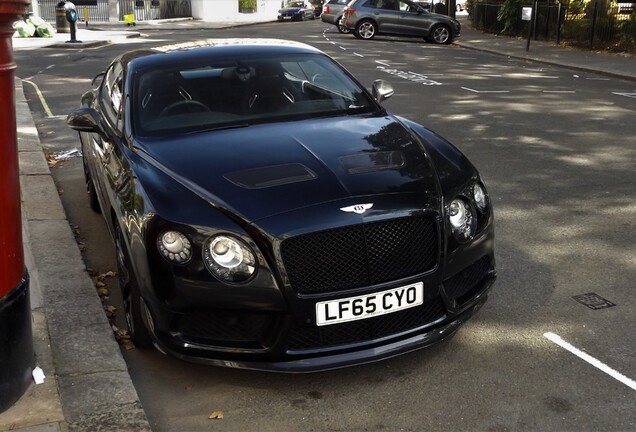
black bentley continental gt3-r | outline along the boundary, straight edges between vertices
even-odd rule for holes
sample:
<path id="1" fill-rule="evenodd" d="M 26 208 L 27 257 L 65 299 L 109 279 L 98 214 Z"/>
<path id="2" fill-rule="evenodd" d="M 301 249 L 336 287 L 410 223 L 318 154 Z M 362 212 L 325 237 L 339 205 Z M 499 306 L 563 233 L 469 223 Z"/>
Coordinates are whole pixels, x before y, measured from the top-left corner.
<path id="1" fill-rule="evenodd" d="M 231 367 L 293 372 L 319 371 L 379 360 L 425 347 L 452 335 L 485 301 L 495 278 L 493 211 L 487 190 L 477 170 L 458 149 L 425 127 L 386 111 L 380 103 L 394 93 L 389 83 L 377 79 L 369 92 L 335 60 L 307 45 L 278 40 L 244 39 L 219 39 L 126 53 L 115 59 L 101 76 L 99 87 L 81 96 L 82 107 L 67 116 L 68 125 L 79 132 L 90 204 L 103 215 L 115 244 L 127 322 L 133 342 L 139 347 L 155 346 L 162 351 L 187 360 Z"/>

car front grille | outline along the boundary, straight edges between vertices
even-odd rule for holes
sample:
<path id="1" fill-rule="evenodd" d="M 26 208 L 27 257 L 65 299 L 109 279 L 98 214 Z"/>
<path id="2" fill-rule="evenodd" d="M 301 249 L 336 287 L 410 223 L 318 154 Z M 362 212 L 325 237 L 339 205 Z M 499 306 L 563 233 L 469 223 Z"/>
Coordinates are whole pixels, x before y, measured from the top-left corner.
<path id="1" fill-rule="evenodd" d="M 438 252 L 438 239 L 437 226 L 433 218 L 421 217 L 406 217 L 362 224 L 327 230 L 291 238 L 284 241 L 281 246 L 281 254 L 291 286 L 298 294 L 309 294 L 334 292 L 392 281 L 423 273 L 434 268 L 437 262 Z"/>
<path id="2" fill-rule="evenodd" d="M 424 305 L 372 318 L 320 327 L 302 327 L 293 325 L 287 337 L 287 351 L 316 349 L 339 345 L 359 343 L 394 335 L 432 323 L 444 318 L 446 312 L 441 298 L 437 297 L 434 301 Z"/>
<path id="3" fill-rule="evenodd" d="M 450 299 L 462 302 L 473 294 L 472 290 L 479 284 L 488 273 L 491 268 L 491 260 L 489 256 L 484 256 L 454 276 L 446 280 L 443 284 L 447 295 Z"/>

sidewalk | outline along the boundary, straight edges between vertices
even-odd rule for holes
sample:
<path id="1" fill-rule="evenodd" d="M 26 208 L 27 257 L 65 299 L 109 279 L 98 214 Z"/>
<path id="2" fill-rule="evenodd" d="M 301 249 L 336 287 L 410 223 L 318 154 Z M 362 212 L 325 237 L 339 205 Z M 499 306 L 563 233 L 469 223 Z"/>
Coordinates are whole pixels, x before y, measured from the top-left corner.
<path id="1" fill-rule="evenodd" d="M 636 80 L 636 56 L 612 54 L 568 48 L 556 45 L 555 42 L 548 42 L 531 40 L 530 49 L 526 53 L 527 39 L 502 36 L 481 32 L 472 28 L 466 17 L 462 17 L 458 19 L 462 25 L 461 35 L 456 44 L 466 48 L 507 56 L 513 58 L 528 60 L 545 64 L 555 65 L 581 71 L 601 74 L 606 76 L 630 80 Z"/>
<path id="2" fill-rule="evenodd" d="M 16 79 L 16 110 L 22 199 L 25 257 L 31 280 L 30 286 L 32 309 L 34 347 L 36 355 L 34 366 L 43 368 L 46 379 L 43 385 L 32 384 L 22 398 L 11 408 L 0 415 L 0 431 L 40 432 L 79 431 L 150 431 L 150 427 L 120 351 L 84 263 L 67 220 L 42 150 L 36 128 L 23 92 L 21 79 Z M 530 51 L 526 52 L 526 40 L 481 33 L 471 29 L 463 17 L 462 35 L 456 43 L 463 47 L 490 52 L 500 55 L 550 64 L 636 81 L 636 57 L 605 54 L 561 48 L 551 43 L 532 41 Z M 54 38 L 13 38 L 14 50 L 85 48 L 139 36 L 146 29 L 159 26 L 163 29 L 217 29 L 250 24 L 244 21 L 214 23 L 191 20 L 149 22 L 128 28 L 122 24 L 111 24 L 88 29 L 78 28 L 77 37 L 82 43 L 68 44 L 69 34 L 56 34 Z"/>

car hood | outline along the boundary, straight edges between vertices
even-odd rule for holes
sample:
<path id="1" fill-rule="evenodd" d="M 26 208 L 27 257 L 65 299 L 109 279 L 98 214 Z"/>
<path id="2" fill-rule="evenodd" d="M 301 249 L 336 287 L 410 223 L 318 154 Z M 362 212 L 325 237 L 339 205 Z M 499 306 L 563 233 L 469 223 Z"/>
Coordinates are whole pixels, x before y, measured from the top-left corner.
<path id="1" fill-rule="evenodd" d="M 439 194 L 437 178 L 429 158 L 418 140 L 401 122 L 390 116 L 355 117 L 317 119 L 251 126 L 242 128 L 199 133 L 173 138 L 136 143 L 151 164 L 215 206 L 220 206 L 249 222 L 312 205 L 351 197 L 381 194 L 412 193 Z"/>
<path id="2" fill-rule="evenodd" d="M 296 13 L 301 11 L 301 8 L 284 8 L 279 10 L 279 13 L 287 13 L 292 12 Z"/>

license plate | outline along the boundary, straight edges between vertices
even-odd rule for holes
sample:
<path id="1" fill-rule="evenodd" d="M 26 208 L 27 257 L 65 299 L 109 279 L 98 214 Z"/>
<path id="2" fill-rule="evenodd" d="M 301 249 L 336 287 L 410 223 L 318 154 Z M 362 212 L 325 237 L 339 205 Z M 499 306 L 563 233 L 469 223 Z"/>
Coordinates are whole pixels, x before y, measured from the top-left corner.
<path id="1" fill-rule="evenodd" d="M 291 20 L 292 17 L 290 16 L 283 16 L 283 19 L 286 20 Z"/>
<path id="2" fill-rule="evenodd" d="M 391 289 L 371 294 L 346 298 L 320 302 L 316 303 L 316 322 L 317 326 L 322 326 L 351 321 L 364 319 L 391 313 L 410 308 L 423 304 L 423 283 L 419 282 L 414 284 Z"/>

